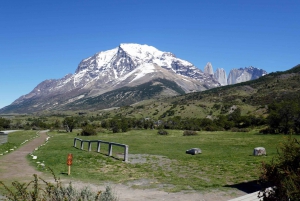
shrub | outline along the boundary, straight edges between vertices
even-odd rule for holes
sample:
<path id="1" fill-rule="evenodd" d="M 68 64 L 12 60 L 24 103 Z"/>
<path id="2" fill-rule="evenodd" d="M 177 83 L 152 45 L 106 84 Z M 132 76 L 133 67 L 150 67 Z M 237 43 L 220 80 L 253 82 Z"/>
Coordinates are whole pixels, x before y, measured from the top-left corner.
<path id="1" fill-rule="evenodd" d="M 168 135 L 168 132 L 166 130 L 160 129 L 158 132 L 159 135 Z"/>
<path id="2" fill-rule="evenodd" d="M 261 183 L 269 185 L 274 186 L 272 190 L 268 192 L 266 188 L 260 193 L 260 197 L 263 197 L 263 201 L 277 201 L 300 200 L 300 142 L 290 136 L 289 135 L 288 139 L 281 144 L 280 149 L 277 156 L 272 160 L 270 164 L 262 163 L 262 170 L 260 178 Z"/>
<path id="3" fill-rule="evenodd" d="M 190 130 L 186 130 L 183 132 L 183 136 L 193 136 L 197 135 L 197 132 L 195 131 Z"/>
<path id="4" fill-rule="evenodd" d="M 204 130 L 207 131 L 222 131 L 225 129 L 214 125 L 209 125 L 205 127 Z"/>
<path id="5" fill-rule="evenodd" d="M 94 126 L 88 125 L 84 127 L 83 128 L 80 134 L 82 136 L 90 136 L 97 135 L 96 130 L 92 127 Z"/>
<path id="6" fill-rule="evenodd" d="M 264 128 L 259 131 L 259 133 L 266 134 L 275 134 L 278 132 L 276 130 L 268 127 L 266 128 Z"/>

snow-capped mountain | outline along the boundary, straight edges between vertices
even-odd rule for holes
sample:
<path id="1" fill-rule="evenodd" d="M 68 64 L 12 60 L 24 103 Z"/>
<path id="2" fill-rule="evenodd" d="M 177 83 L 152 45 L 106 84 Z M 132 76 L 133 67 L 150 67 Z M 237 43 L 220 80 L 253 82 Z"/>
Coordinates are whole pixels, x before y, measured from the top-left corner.
<path id="1" fill-rule="evenodd" d="M 25 112 L 43 110 L 49 110 L 57 108 L 66 107 L 72 103 L 82 101 L 88 98 L 92 98 L 111 91 L 125 87 L 134 87 L 157 79 L 164 80 L 169 80 L 173 82 L 181 88 L 186 93 L 194 91 L 201 91 L 220 86 L 220 84 L 211 76 L 206 74 L 189 62 L 178 58 L 173 54 L 169 52 L 164 52 L 159 50 L 152 46 L 135 44 L 120 44 L 117 48 L 97 53 L 92 56 L 82 60 L 79 64 L 74 74 L 69 74 L 62 78 L 57 80 L 48 80 L 44 81 L 34 88 L 29 94 L 22 96 L 7 107 L 20 108 Z M 178 94 L 177 92 L 172 92 L 168 92 L 173 95 Z"/>
<path id="2" fill-rule="evenodd" d="M 34 112 L 44 110 L 53 110 L 58 109 L 69 110 L 81 108 L 81 109 L 94 107 L 101 108 L 126 105 L 132 104 L 138 101 L 164 95 L 175 95 L 197 91 L 203 91 L 208 89 L 258 78 L 267 72 L 260 71 L 253 67 L 231 71 L 228 77 L 228 83 L 226 83 L 226 74 L 223 69 L 217 70 L 214 75 L 212 64 L 208 62 L 203 72 L 191 63 L 182 59 L 178 58 L 172 53 L 161 51 L 152 46 L 136 44 L 121 44 L 113 49 L 99 52 L 92 56 L 82 60 L 79 64 L 74 74 L 69 74 L 60 79 L 45 80 L 38 85 L 28 94 L 20 97 L 10 105 L 1 109 L 1 113 L 15 112 L 19 113 L 28 112 Z"/>

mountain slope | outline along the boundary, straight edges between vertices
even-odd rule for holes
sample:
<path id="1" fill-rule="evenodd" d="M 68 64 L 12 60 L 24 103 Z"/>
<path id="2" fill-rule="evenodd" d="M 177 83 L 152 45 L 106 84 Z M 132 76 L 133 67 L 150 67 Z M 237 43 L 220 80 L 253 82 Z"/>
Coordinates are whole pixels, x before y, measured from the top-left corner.
<path id="1" fill-rule="evenodd" d="M 178 86 L 175 82 L 168 80 L 159 78 L 140 85 L 132 87 L 125 87 L 114 90 L 100 95 L 95 97 L 84 98 L 73 102 L 64 106 L 59 107 L 65 110 L 70 110 L 103 109 L 113 107 L 119 107 L 128 105 L 144 100 L 151 99 L 157 97 L 162 97 L 164 93 L 167 96 L 171 96 L 183 94 L 185 93 L 182 88 Z"/>
<path id="2" fill-rule="evenodd" d="M 224 115 L 229 114 L 232 108 L 240 108 L 243 115 L 253 115 L 255 116 L 266 115 L 268 110 L 268 105 L 273 102 L 279 102 L 283 100 L 292 100 L 300 98 L 300 64 L 291 69 L 283 72 L 271 73 L 257 79 L 237 84 L 224 86 L 200 92 L 196 92 L 173 97 L 163 98 L 144 104 L 141 111 L 135 107 L 127 108 L 121 108 L 109 113 L 113 116 L 117 114 L 126 116 L 126 114 L 130 114 L 130 116 L 141 117 L 139 116 L 151 117 L 155 119 L 160 119 L 163 114 L 169 114 L 166 119 L 177 116 L 180 118 L 189 117 L 196 117 L 203 118 L 208 117 L 213 118 L 221 114 Z"/>

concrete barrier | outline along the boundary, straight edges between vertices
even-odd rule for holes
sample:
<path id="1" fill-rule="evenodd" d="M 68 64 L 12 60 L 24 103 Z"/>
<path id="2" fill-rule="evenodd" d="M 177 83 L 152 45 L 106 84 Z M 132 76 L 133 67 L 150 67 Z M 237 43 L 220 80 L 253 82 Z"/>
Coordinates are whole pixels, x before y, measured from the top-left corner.
<path id="1" fill-rule="evenodd" d="M 100 152 L 101 147 L 101 143 L 104 144 L 108 144 L 108 156 L 112 156 L 112 150 L 113 145 L 115 146 L 119 146 L 124 148 L 124 159 L 122 159 L 126 162 L 128 162 L 128 152 L 129 146 L 127 145 L 113 142 L 109 142 L 100 140 L 83 140 L 78 138 L 74 138 L 74 147 L 76 147 L 78 140 L 80 143 L 80 149 L 83 150 L 84 144 L 84 142 L 88 143 L 88 151 L 91 151 L 92 149 L 92 143 L 97 143 L 97 152 Z"/>
<path id="2" fill-rule="evenodd" d="M 6 143 L 7 143 L 8 139 L 8 134 L 4 133 L 5 132 L 0 132 L 0 145 Z"/>

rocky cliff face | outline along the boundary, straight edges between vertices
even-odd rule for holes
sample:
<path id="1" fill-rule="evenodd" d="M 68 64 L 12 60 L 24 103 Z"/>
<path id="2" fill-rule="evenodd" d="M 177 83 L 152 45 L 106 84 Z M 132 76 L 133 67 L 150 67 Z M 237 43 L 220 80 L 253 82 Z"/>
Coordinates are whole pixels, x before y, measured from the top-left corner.
<path id="1" fill-rule="evenodd" d="M 230 84 L 234 84 L 243 82 L 256 79 L 267 74 L 267 72 L 261 69 L 256 68 L 251 66 L 251 67 L 244 68 L 234 69 L 231 70 L 228 76 L 227 82 L 230 86 Z"/>
<path id="2" fill-rule="evenodd" d="M 217 68 L 214 74 L 214 78 L 223 86 L 227 85 L 227 78 L 225 70 L 222 68 Z"/>
<path id="3" fill-rule="evenodd" d="M 214 75 L 214 74 L 212 65 L 209 61 L 204 68 L 204 73 L 210 75 Z"/>

